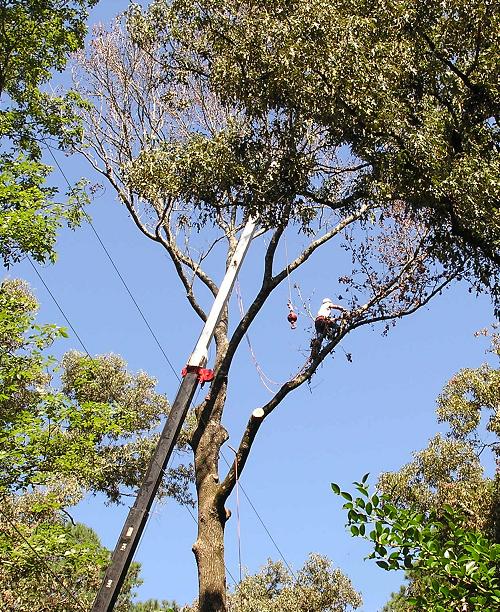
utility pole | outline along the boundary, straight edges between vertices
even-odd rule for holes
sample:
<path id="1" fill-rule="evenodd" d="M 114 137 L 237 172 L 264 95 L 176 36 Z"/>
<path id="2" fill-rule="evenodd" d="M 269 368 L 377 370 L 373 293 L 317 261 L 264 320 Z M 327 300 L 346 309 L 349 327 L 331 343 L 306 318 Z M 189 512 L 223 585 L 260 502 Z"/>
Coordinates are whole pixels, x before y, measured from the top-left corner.
<path id="1" fill-rule="evenodd" d="M 245 226 L 200 336 L 187 364 L 184 377 L 179 388 L 156 448 L 150 460 L 149 465 L 133 506 L 130 510 L 121 532 L 103 581 L 92 608 L 92 612 L 112 612 L 146 523 L 153 502 L 163 478 L 163 474 L 176 442 L 199 381 L 203 380 L 202 373 L 207 361 L 208 348 L 221 313 L 228 300 L 237 275 L 248 249 L 256 228 L 256 220 L 250 219 Z"/>

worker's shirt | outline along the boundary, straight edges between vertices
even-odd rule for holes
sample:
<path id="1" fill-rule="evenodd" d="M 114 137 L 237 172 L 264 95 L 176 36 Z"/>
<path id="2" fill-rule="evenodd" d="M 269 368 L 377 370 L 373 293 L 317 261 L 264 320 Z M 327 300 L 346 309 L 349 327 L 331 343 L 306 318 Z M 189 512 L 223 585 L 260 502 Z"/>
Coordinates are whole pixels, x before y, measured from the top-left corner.
<path id="1" fill-rule="evenodd" d="M 332 308 L 333 309 L 337 309 L 335 305 L 331 303 L 326 303 L 328 304 L 322 304 L 317 314 L 317 318 L 322 317 L 326 318 L 330 317 Z"/>

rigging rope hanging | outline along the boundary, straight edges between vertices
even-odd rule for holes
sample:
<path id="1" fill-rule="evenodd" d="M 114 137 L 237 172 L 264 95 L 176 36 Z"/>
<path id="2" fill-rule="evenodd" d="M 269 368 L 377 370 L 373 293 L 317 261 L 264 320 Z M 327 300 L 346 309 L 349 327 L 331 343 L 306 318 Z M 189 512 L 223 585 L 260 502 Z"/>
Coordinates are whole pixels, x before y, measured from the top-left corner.
<path id="1" fill-rule="evenodd" d="M 280 387 L 285 383 L 281 382 L 277 382 L 269 378 L 264 372 L 257 359 L 250 340 L 248 333 L 245 333 L 245 338 L 247 342 L 253 363 L 256 369 L 262 384 L 268 391 L 274 395 L 279 387 Z M 245 313 L 239 282 L 240 281 L 236 281 L 235 286 L 235 291 L 236 293 L 241 316 L 243 317 Z M 298 371 L 289 378 L 291 379 L 305 371 L 310 363 L 310 359 L 308 358 Z M 270 385 L 275 386 L 274 390 Z"/>
<path id="2" fill-rule="evenodd" d="M 287 319 L 291 326 L 292 330 L 296 329 L 297 325 L 296 324 L 298 317 L 296 313 L 293 305 L 292 296 L 290 275 L 289 268 L 288 251 L 287 246 L 286 233 L 284 236 L 285 253 L 286 259 L 286 266 L 288 285 L 289 299 L 287 305 L 289 312 Z"/>
<path id="3" fill-rule="evenodd" d="M 269 378 L 262 369 L 257 359 L 250 340 L 248 333 L 245 333 L 245 338 L 248 345 L 251 357 L 260 379 L 263 385 L 269 392 L 273 394 L 277 391 L 271 387 L 279 387 L 281 384 Z M 245 313 L 239 282 L 238 280 L 235 285 L 235 289 L 236 293 L 241 316 L 243 317 Z"/>

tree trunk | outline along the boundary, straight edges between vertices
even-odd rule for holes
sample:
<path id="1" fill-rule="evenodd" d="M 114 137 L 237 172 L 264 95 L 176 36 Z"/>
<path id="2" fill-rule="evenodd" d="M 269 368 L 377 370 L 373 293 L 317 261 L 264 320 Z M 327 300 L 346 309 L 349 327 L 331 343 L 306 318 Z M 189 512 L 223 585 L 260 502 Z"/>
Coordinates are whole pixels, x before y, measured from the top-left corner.
<path id="1" fill-rule="evenodd" d="M 203 502 L 199 501 L 198 520 L 198 536 L 193 548 L 198 568 L 199 592 L 199 612 L 226 612 L 226 584 L 224 554 L 224 526 L 226 518 L 215 508 L 214 497 L 206 491 L 202 497 L 206 498 Z"/>
<path id="2" fill-rule="evenodd" d="M 227 518 L 225 508 L 219 497 L 218 459 L 221 446 L 228 438 L 227 432 L 222 426 L 219 421 L 226 395 L 225 386 L 219 393 L 208 422 L 196 446 L 195 453 L 195 466 L 198 507 L 198 530 L 197 539 L 193 546 L 193 551 L 197 561 L 199 585 L 199 612 L 226 612 L 226 583 L 224 553 L 224 529 Z"/>

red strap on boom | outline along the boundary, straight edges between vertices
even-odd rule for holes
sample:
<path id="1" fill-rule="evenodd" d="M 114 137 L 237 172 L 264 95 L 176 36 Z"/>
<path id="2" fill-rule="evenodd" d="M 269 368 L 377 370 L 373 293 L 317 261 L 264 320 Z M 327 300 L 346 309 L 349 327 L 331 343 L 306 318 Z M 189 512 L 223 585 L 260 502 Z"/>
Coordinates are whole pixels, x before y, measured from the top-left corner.
<path id="1" fill-rule="evenodd" d="M 192 366 L 188 365 L 182 369 L 181 374 L 183 378 L 189 372 L 195 372 L 198 378 L 198 382 L 202 385 L 206 382 L 211 382 L 214 378 L 214 374 L 213 370 L 203 368 L 199 366 Z"/>

